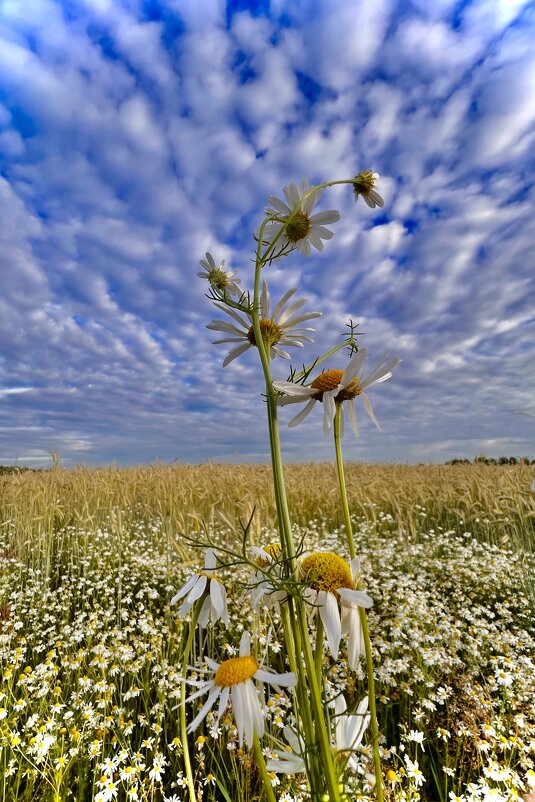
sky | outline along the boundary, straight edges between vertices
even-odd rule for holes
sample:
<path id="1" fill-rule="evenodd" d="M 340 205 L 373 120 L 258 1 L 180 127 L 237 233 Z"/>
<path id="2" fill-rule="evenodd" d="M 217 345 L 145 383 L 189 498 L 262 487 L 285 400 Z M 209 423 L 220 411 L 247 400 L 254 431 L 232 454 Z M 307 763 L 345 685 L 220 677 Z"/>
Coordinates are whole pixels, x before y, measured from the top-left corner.
<path id="1" fill-rule="evenodd" d="M 131 465 L 155 462 L 266 462 L 269 458 L 263 378 L 256 348 L 222 368 L 229 345 L 214 345 L 208 322 L 225 317 L 206 296 L 207 284 L 196 275 L 206 251 L 238 273 L 243 289 L 252 289 L 254 238 L 271 194 L 281 198 L 289 182 L 348 179 L 364 168 L 378 172 L 384 208 L 370 209 L 345 186 L 326 190 L 314 211 L 338 209 L 341 217 L 322 253 L 293 254 L 262 271 L 274 300 L 294 286 L 308 301 L 302 311 L 319 311 L 313 343 L 271 363 L 274 378 L 281 380 L 341 341 L 349 318 L 358 323 L 371 368 L 385 352 L 403 359 L 390 380 L 369 389 L 369 396 L 382 429 L 377 431 L 359 405 L 360 436 L 345 427 L 344 458 L 372 462 L 442 462 L 455 457 L 535 455 L 535 419 L 518 411 L 535 411 L 535 220 L 533 199 L 535 110 L 534 5 L 515 0 L 135 0 L 0 0 L 0 463 L 47 467 L 56 451 L 64 465 Z M 290 429 L 285 425 L 298 408 L 280 410 L 283 455 L 288 462 L 332 460 L 333 442 L 323 435 L 320 404 L 301 425 Z M 344 369 L 348 357 L 342 350 L 324 367 Z"/>

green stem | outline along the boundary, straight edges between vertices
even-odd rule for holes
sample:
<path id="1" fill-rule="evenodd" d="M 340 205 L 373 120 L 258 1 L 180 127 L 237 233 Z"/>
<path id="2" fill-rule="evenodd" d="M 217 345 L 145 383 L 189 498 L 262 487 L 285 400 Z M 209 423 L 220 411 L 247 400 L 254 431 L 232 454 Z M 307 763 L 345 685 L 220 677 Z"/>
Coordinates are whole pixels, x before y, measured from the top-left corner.
<path id="1" fill-rule="evenodd" d="M 369 712 L 370 710 L 370 727 L 372 735 L 372 743 L 374 766 L 376 782 L 376 796 L 377 802 L 383 802 L 383 786 L 381 761 L 379 751 L 379 735 L 375 694 L 375 688 L 371 642 L 366 611 L 363 607 L 359 607 L 359 617 L 362 629 L 365 646 Z M 349 509 L 344 471 L 341 441 L 341 428 L 342 402 L 336 405 L 336 412 L 334 422 L 334 435 L 337 470 L 349 551 L 351 560 L 355 558 L 356 554 L 352 525 Z"/>
<path id="2" fill-rule="evenodd" d="M 263 785 L 266 798 L 267 798 L 268 802 L 276 802 L 276 798 L 273 789 L 262 751 L 261 745 L 257 736 L 255 733 L 253 743 L 253 751 L 256 763 L 261 775 Z"/>
<path id="3" fill-rule="evenodd" d="M 356 556 L 356 552 L 348 501 L 344 470 L 341 442 L 342 403 L 336 403 L 336 412 L 334 420 L 334 437 L 337 469 L 341 500 L 343 511 L 350 558 L 352 561 Z"/>
<path id="4" fill-rule="evenodd" d="M 317 615 L 315 651 L 314 659 L 317 679 L 319 684 L 321 683 L 322 677 L 323 648 L 324 634 L 324 629 L 322 619 Z"/>
<path id="5" fill-rule="evenodd" d="M 188 636 L 184 650 L 182 660 L 182 673 L 181 692 L 180 715 L 180 730 L 182 745 L 184 763 L 190 802 L 197 802 L 194 784 L 194 780 L 189 751 L 186 721 L 185 692 L 186 688 L 185 677 L 190 654 L 194 639 L 197 621 L 200 609 L 200 601 L 194 607 L 191 620 L 189 624 L 189 629 Z"/>

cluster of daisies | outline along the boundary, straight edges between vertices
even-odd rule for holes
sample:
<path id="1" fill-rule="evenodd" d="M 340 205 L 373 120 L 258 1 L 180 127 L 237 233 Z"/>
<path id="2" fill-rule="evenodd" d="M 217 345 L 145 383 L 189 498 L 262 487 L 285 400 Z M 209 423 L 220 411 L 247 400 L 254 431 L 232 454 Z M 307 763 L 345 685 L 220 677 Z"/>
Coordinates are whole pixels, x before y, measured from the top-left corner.
<path id="1" fill-rule="evenodd" d="M 60 531 L 57 538 L 70 547 L 60 568 L 32 568 L 14 556 L 2 557 L 0 592 L 3 614 L 0 623 L 0 761 L 6 799 L 46 801 L 51 783 L 76 800 L 157 799 L 183 802 L 188 798 L 177 711 L 185 677 L 199 696 L 187 703 L 190 749 L 198 793 L 206 800 L 222 798 L 215 778 L 224 778 L 230 798 L 238 798 L 236 788 L 256 783 L 248 744 L 256 732 L 263 733 L 262 745 L 276 796 L 280 802 L 305 802 L 303 739 L 293 704 L 293 682 L 283 644 L 281 617 L 286 595 L 278 585 L 279 558 L 274 531 L 261 531 L 262 543 L 251 554 L 255 566 L 223 567 L 227 548 L 234 545 L 231 531 L 207 529 L 214 546 L 199 571 L 187 570 L 167 539 L 162 521 L 142 522 L 118 536 L 112 526 L 89 532 Z M 523 591 L 523 563 L 532 558 L 479 543 L 467 533 L 427 529 L 413 543 L 389 516 L 377 513 L 377 523 L 356 522 L 355 533 L 360 546 L 360 566 L 343 560 L 344 533 L 319 520 L 295 531 L 307 545 L 300 573 L 309 599 L 311 636 L 333 595 L 337 606 L 334 624 L 327 622 L 324 662 L 333 751 L 343 760 L 350 787 L 365 800 L 372 799 L 369 723 L 363 660 L 350 670 L 347 657 L 357 640 L 345 615 L 364 602 L 374 645 L 385 792 L 391 800 L 443 798 L 468 802 L 512 800 L 528 793 L 535 781 L 535 644 L 531 603 Z M 193 612 L 188 597 L 192 591 L 201 610 L 208 597 L 206 621 L 192 654 L 187 678 L 181 672 L 182 628 Z M 366 577 L 366 597 L 351 596 L 358 575 Z M 320 584 L 326 562 L 337 593 Z M 72 559 L 82 539 L 88 544 L 84 558 Z M 9 536 L 4 532 L 0 551 L 9 555 Z"/>

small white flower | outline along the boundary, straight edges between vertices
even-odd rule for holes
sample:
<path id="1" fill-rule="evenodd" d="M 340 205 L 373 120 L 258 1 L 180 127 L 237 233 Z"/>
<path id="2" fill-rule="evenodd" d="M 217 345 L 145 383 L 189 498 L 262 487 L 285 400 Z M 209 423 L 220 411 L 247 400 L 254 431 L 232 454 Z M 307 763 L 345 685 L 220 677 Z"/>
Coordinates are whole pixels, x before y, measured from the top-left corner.
<path id="1" fill-rule="evenodd" d="M 273 382 L 274 388 L 287 396 L 279 399 L 278 404 L 284 406 L 289 404 L 306 402 L 306 406 L 288 423 L 290 427 L 296 426 L 308 415 L 317 402 L 323 403 L 324 413 L 323 425 L 324 433 L 328 434 L 335 416 L 337 404 L 347 403 L 349 419 L 354 432 L 358 436 L 358 428 L 355 405 L 356 396 L 361 397 L 367 412 L 375 426 L 380 429 L 369 400 L 363 391 L 375 384 L 380 383 L 390 378 L 393 370 L 401 361 L 398 357 L 382 359 L 368 376 L 364 377 L 364 370 L 367 357 L 366 349 L 360 349 L 351 359 L 344 371 L 335 369 L 323 372 L 312 381 L 310 386 L 289 382 L 279 381 Z"/>
<path id="2" fill-rule="evenodd" d="M 380 178 L 379 174 L 368 170 L 364 170 L 353 179 L 353 189 L 356 202 L 361 195 L 370 208 L 380 207 L 384 207 L 384 201 L 380 194 L 376 191 L 375 187 L 378 179 Z"/>
<path id="3" fill-rule="evenodd" d="M 270 299 L 266 281 L 264 281 L 259 303 L 260 328 L 265 345 L 272 359 L 277 356 L 290 360 L 290 355 L 279 346 L 284 345 L 303 348 L 304 342 L 313 342 L 307 334 L 315 329 L 299 327 L 302 322 L 322 316 L 319 312 L 296 314 L 306 302 L 306 298 L 293 301 L 284 311 L 284 308 L 298 288 L 293 288 L 286 292 L 270 315 Z M 214 344 L 237 343 L 228 354 L 223 363 L 224 368 L 237 357 L 256 345 L 251 314 L 246 318 L 233 309 L 215 302 L 216 307 L 230 316 L 241 328 L 226 321 L 215 320 L 206 326 L 209 330 L 221 331 L 232 336 L 214 341 Z"/>
<path id="4" fill-rule="evenodd" d="M 204 658 L 213 674 L 212 678 L 204 682 L 190 681 L 190 684 L 200 685 L 199 689 L 185 701 L 191 701 L 208 692 L 208 698 L 198 714 L 188 727 L 188 732 L 194 732 L 218 700 L 217 721 L 222 716 L 230 697 L 232 705 L 240 746 L 244 740 L 248 746 L 252 746 L 254 734 L 261 738 L 264 731 L 264 718 L 258 692 L 254 684 L 253 680 L 271 684 L 275 686 L 293 687 L 297 681 L 294 673 L 276 674 L 262 667 L 250 653 L 250 634 L 244 630 L 240 643 L 239 656 L 231 658 L 219 664 L 209 658 Z"/>
<path id="5" fill-rule="evenodd" d="M 228 613 L 225 587 L 215 574 L 217 562 L 214 549 L 210 548 L 206 550 L 204 570 L 192 576 L 170 601 L 170 605 L 174 605 L 185 596 L 186 597 L 179 610 L 179 614 L 182 618 L 189 612 L 195 603 L 199 599 L 207 592 L 198 617 L 198 622 L 201 627 L 206 627 L 209 621 L 213 623 L 220 619 L 228 627 Z"/>
<path id="6" fill-rule="evenodd" d="M 303 255 L 308 256 L 311 252 L 311 245 L 321 252 L 324 248 L 323 241 L 333 237 L 333 232 L 326 228 L 325 224 L 334 223 L 340 219 L 339 211 L 331 210 L 322 212 L 311 215 L 312 210 L 321 197 L 322 190 L 317 190 L 304 199 L 309 192 L 309 185 L 307 180 L 303 179 L 299 190 L 293 182 L 283 189 L 287 204 L 273 195 L 268 198 L 272 208 L 266 208 L 266 214 L 278 218 L 267 224 L 264 230 L 264 243 L 271 243 L 278 236 L 274 251 L 276 256 L 297 248 Z"/>
<path id="7" fill-rule="evenodd" d="M 235 271 L 224 271 L 225 260 L 224 259 L 218 267 L 211 253 L 207 252 L 205 260 L 200 260 L 200 264 L 204 268 L 204 272 L 198 272 L 197 276 L 207 280 L 212 288 L 217 291 L 231 295 L 236 295 L 240 296 L 242 292 L 239 286 L 240 280 L 232 278 L 236 275 Z"/>

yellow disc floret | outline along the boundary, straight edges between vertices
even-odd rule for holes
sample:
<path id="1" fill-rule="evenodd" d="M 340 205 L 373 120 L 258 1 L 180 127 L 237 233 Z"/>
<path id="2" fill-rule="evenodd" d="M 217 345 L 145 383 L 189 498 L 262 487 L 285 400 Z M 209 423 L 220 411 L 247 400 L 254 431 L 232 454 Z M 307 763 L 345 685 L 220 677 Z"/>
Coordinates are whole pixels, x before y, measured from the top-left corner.
<path id="1" fill-rule="evenodd" d="M 210 272 L 209 277 L 209 283 L 213 288 L 218 290 L 223 291 L 227 288 L 229 283 L 227 275 L 225 271 L 220 268 L 216 268 Z"/>
<path id="2" fill-rule="evenodd" d="M 268 348 L 277 343 L 278 343 L 283 335 L 282 329 L 271 319 L 261 319 L 259 322 L 261 332 L 264 343 Z M 252 345 L 257 346 L 256 339 L 253 326 L 251 326 L 247 333 L 247 338 Z"/>
<path id="3" fill-rule="evenodd" d="M 301 573 L 304 581 L 308 583 L 310 587 L 317 591 L 321 590 L 333 593 L 340 588 L 345 588 L 354 589 L 354 584 L 350 568 L 347 562 L 335 553 L 329 552 L 317 552 L 305 558 L 301 564 Z"/>
<path id="4" fill-rule="evenodd" d="M 332 369 L 324 372 L 314 379 L 310 386 L 318 391 L 313 397 L 317 400 L 322 401 L 324 392 L 329 392 L 335 390 L 340 383 L 343 375 L 343 371 L 338 369 Z M 357 378 L 355 379 L 344 388 L 336 396 L 336 401 L 344 401 L 356 397 L 360 391 Z"/>
<path id="5" fill-rule="evenodd" d="M 312 227 L 311 221 L 307 214 L 301 211 L 297 211 L 293 215 L 291 220 L 286 227 L 286 237 L 290 242 L 295 243 L 305 238 L 309 233 Z"/>
<path id="6" fill-rule="evenodd" d="M 263 546 L 263 551 L 271 557 L 275 561 L 279 560 L 281 556 L 281 547 L 279 543 L 271 543 L 264 547 Z M 268 560 L 260 556 L 256 561 L 256 565 L 262 568 L 266 567 L 269 563 Z"/>
<path id="7" fill-rule="evenodd" d="M 253 656 L 248 655 L 229 659 L 220 664 L 215 674 L 214 681 L 216 686 L 223 687 L 227 687 L 236 685 L 252 678 L 258 669 L 259 665 Z"/>

